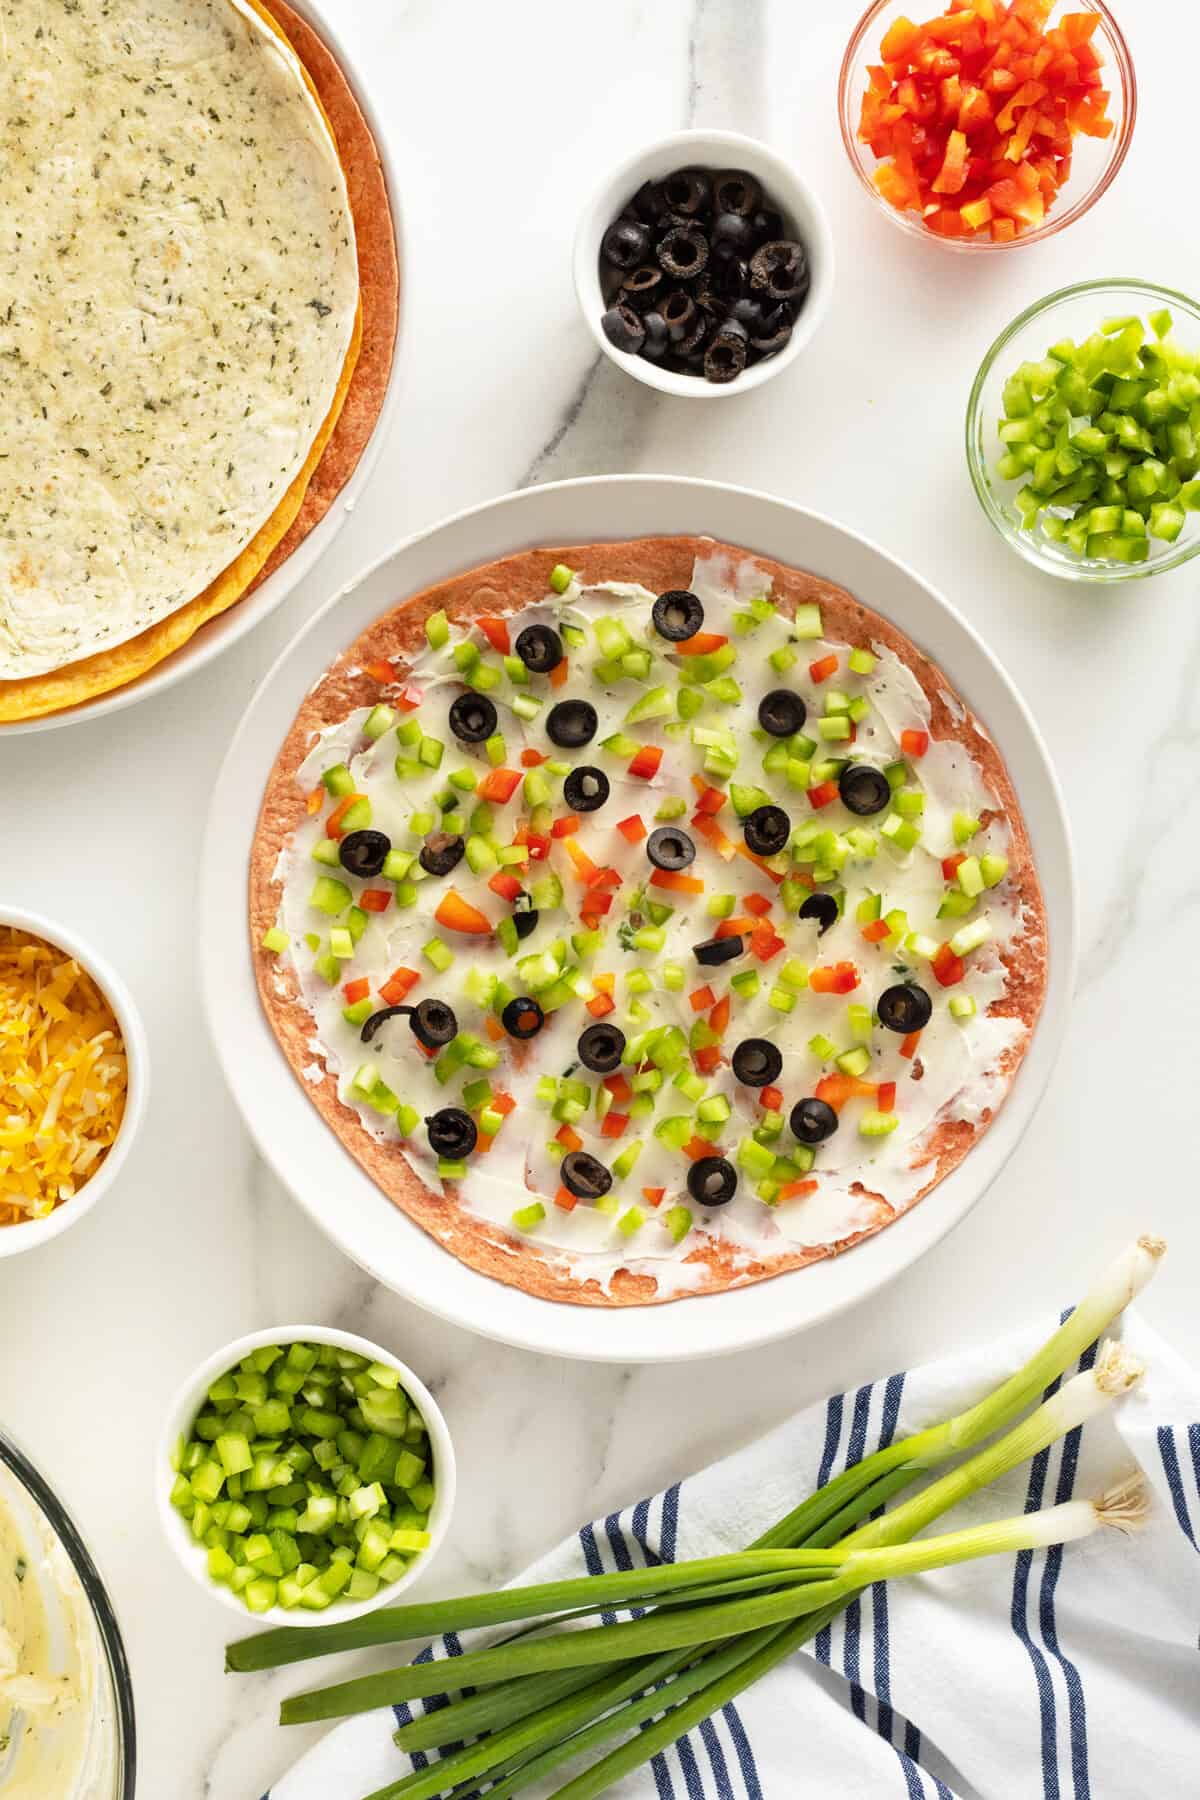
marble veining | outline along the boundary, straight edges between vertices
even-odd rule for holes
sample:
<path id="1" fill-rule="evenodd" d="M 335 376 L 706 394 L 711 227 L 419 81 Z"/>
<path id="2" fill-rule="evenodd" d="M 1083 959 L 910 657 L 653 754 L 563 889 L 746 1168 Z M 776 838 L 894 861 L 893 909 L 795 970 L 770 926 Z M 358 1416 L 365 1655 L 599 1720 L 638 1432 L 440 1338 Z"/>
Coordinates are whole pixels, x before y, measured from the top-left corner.
<path id="1" fill-rule="evenodd" d="M 81 1228 L 34 1256 L 0 1263 L 0 1420 L 33 1454 L 73 1509 L 109 1580 L 128 1640 L 138 1694 L 144 1800 L 256 1800 L 311 1738 L 274 1725 L 277 1701 L 307 1677 L 224 1678 L 221 1646 L 240 1626 L 184 1576 L 161 1540 L 151 1498 L 152 1452 L 171 1392 L 203 1356 L 238 1333 L 274 1323 L 330 1322 L 374 1336 L 419 1369 L 445 1407 L 460 1457 L 460 1501 L 449 1541 L 422 1591 L 431 1596 L 506 1579 L 580 1521 L 658 1490 L 819 1396 L 1056 1309 L 1131 1231 L 1153 1226 L 1173 1241 L 1150 1314 L 1183 1353 L 1200 1357 L 1194 1119 L 1200 634 L 1194 571 L 1103 595 L 1036 575 L 1008 553 L 978 513 L 965 473 L 960 433 L 970 379 L 993 336 L 1038 294 L 1113 267 L 1200 291 L 1200 247 L 1179 229 L 1174 185 L 1151 177 L 1177 157 L 1177 122 L 1193 104 L 1187 60 L 1176 55 L 1185 0 L 1139 0 L 1134 51 L 1145 104 L 1127 170 L 1095 213 L 1047 246 L 974 266 L 907 239 L 875 214 L 848 171 L 834 116 L 837 67 L 858 6 L 771 0 L 527 0 L 519 7 L 325 0 L 384 117 L 401 177 L 407 247 L 400 408 L 374 478 L 341 537 L 280 612 L 211 668 L 157 699 L 101 723 L 4 743 L 0 755 L 5 897 L 73 922 L 122 968 L 144 1011 L 155 1065 L 151 1117 L 119 1188 Z M 949 595 L 992 645 L 1029 704 L 1059 768 L 1080 864 L 1084 957 L 1066 1048 L 1040 1113 L 992 1192 L 958 1230 L 870 1305 L 778 1346 L 700 1365 L 632 1368 L 557 1362 L 486 1342 L 412 1308 L 345 1261 L 282 1190 L 249 1143 L 208 1042 L 189 949 L 200 837 L 213 775 L 252 688 L 302 621 L 405 533 L 516 485 L 622 470 L 662 470 L 762 487 L 841 519 L 911 563 Z M 578 207 L 609 166 L 650 138 L 690 122 L 755 132 L 806 169 L 830 207 L 839 258 L 838 290 L 824 331 L 786 377 L 743 399 L 712 407 L 656 395 L 599 358 L 575 307 L 569 259 Z"/>

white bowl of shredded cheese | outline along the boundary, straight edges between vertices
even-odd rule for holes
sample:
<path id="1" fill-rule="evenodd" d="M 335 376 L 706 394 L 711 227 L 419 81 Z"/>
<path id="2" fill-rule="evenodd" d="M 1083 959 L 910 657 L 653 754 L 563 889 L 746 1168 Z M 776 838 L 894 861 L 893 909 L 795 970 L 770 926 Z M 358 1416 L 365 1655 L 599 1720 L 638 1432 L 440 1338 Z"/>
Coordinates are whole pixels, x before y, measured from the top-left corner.
<path id="1" fill-rule="evenodd" d="M 126 985 L 101 956 L 56 921 L 22 910 L 0 907 L 0 1255 L 0 1259 L 32 1249 L 55 1238 L 89 1212 L 115 1183 L 144 1115 L 148 1088 L 148 1051 L 142 1023 Z"/>

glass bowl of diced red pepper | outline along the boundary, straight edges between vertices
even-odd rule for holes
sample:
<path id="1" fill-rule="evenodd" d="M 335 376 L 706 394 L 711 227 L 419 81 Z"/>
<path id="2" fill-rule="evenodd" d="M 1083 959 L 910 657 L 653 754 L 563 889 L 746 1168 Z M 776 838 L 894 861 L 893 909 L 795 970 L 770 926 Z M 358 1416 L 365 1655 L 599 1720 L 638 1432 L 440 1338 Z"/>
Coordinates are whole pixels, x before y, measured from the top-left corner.
<path id="1" fill-rule="evenodd" d="M 1137 111 L 1136 79 L 1125 39 L 1103 0 L 947 0 L 943 12 L 930 16 L 930 0 L 923 6 L 877 0 L 863 16 L 847 48 L 840 75 L 839 110 L 844 146 L 863 185 L 889 216 L 906 231 L 959 250 L 994 250 L 1041 241 L 1080 218 L 1105 192 L 1125 159 Z"/>

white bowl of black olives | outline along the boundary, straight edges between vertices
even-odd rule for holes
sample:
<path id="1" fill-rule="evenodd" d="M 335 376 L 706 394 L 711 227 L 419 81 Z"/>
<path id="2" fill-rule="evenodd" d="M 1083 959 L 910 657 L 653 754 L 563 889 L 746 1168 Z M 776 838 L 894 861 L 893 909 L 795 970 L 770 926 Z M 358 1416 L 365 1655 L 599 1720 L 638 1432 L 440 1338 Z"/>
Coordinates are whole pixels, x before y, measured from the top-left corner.
<path id="1" fill-rule="evenodd" d="M 602 351 L 629 374 L 660 391 L 687 397 L 711 398 L 754 389 L 787 367 L 814 335 L 827 309 L 833 285 L 834 257 L 831 231 L 819 198 L 786 163 L 764 144 L 736 133 L 691 129 L 668 136 L 628 159 L 606 179 L 583 214 L 574 245 L 574 279 L 583 314 Z"/>

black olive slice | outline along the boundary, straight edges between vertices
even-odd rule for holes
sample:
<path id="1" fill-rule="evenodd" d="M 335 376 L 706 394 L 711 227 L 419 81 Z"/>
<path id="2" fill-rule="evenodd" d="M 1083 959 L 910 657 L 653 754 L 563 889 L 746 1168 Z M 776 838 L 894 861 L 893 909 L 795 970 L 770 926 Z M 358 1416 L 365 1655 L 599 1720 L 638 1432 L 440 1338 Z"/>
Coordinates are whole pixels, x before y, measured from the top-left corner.
<path id="1" fill-rule="evenodd" d="M 479 743 L 495 734 L 498 724 L 497 710 L 493 702 L 485 695 L 473 692 L 466 692 L 458 696 L 451 705 L 448 720 L 451 731 L 463 743 Z"/>
<path id="2" fill-rule="evenodd" d="M 565 779 L 563 791 L 564 799 L 571 810 L 578 813 L 592 812 L 602 807 L 609 798 L 610 784 L 606 773 L 596 766 L 583 765 L 572 770 Z"/>
<path id="3" fill-rule="evenodd" d="M 914 982 L 903 982 L 887 988 L 879 997 L 876 1008 L 880 1022 L 891 1031 L 904 1035 L 922 1030 L 932 1016 L 932 999 L 924 988 Z"/>
<path id="4" fill-rule="evenodd" d="M 677 345 L 689 335 L 695 323 L 697 310 L 694 299 L 683 289 L 675 289 L 663 301 L 660 310 L 667 328 L 669 338 L 673 345 Z"/>
<path id="5" fill-rule="evenodd" d="M 411 1009 L 410 1026 L 418 1041 L 428 1048 L 439 1048 L 447 1044 L 457 1035 L 458 1023 L 453 1009 L 447 1003 L 435 998 L 427 998 Z"/>
<path id="6" fill-rule="evenodd" d="M 708 210 L 712 200 L 712 181 L 708 171 L 696 168 L 682 168 L 663 178 L 658 189 L 667 210 L 682 217 L 696 217 Z"/>
<path id="7" fill-rule="evenodd" d="M 757 211 L 762 199 L 762 189 L 755 177 L 743 170 L 734 169 L 718 173 L 713 179 L 713 203 L 718 214 L 734 214 L 748 219 Z"/>
<path id="8" fill-rule="evenodd" d="M 531 996 L 518 996 L 506 1004 L 501 1013 L 501 1023 L 510 1037 L 520 1040 L 532 1039 L 541 1031 L 545 1023 L 545 1014 L 539 1002 Z"/>
<path id="9" fill-rule="evenodd" d="M 779 806 L 769 804 L 754 809 L 743 822 L 743 831 L 747 847 L 757 855 L 768 856 L 775 855 L 786 846 L 791 832 L 791 822 L 787 813 Z"/>
<path id="10" fill-rule="evenodd" d="M 605 1022 L 598 1022 L 585 1029 L 579 1037 L 577 1047 L 579 1058 L 588 1069 L 598 1073 L 609 1074 L 618 1068 L 625 1050 L 626 1040 L 625 1034 L 616 1026 Z"/>
<path id="11" fill-rule="evenodd" d="M 556 631 L 546 625 L 531 625 L 522 630 L 517 637 L 514 645 L 515 653 L 530 671 L 536 673 L 549 673 L 562 661 L 564 653 L 562 639 Z"/>
<path id="12" fill-rule="evenodd" d="M 582 1199 L 596 1199 L 608 1192 L 612 1185 L 613 1178 L 610 1170 L 595 1157 L 586 1151 L 576 1150 L 564 1155 L 559 1166 L 562 1184 L 573 1194 Z"/>
<path id="13" fill-rule="evenodd" d="M 463 858 L 465 847 L 465 841 L 462 835 L 438 831 L 429 834 L 425 839 L 418 858 L 420 865 L 431 875 L 442 876 L 451 872 Z"/>
<path id="14" fill-rule="evenodd" d="M 737 1045 L 732 1055 L 732 1067 L 736 1079 L 744 1085 L 756 1088 L 766 1086 L 777 1080 L 782 1070 L 782 1055 L 776 1045 L 764 1038 L 748 1038 Z"/>
<path id="15" fill-rule="evenodd" d="M 546 732 L 552 743 L 563 748 L 579 748 L 592 740 L 598 728 L 598 713 L 591 703 L 582 699 L 573 699 L 559 702 L 552 706 L 546 718 Z"/>
<path id="16" fill-rule="evenodd" d="M 390 838 L 384 833 L 374 829 L 360 829 L 349 833 L 339 842 L 338 853 L 341 866 L 353 875 L 365 878 L 377 876 L 381 872 L 386 858 L 392 847 Z"/>
<path id="17" fill-rule="evenodd" d="M 704 376 L 710 382 L 718 384 L 732 381 L 745 370 L 747 356 L 747 341 L 744 327 L 737 333 L 723 326 L 706 347 L 704 358 Z"/>
<path id="18" fill-rule="evenodd" d="M 760 702 L 757 715 L 759 724 L 769 735 L 778 738 L 788 737 L 801 730 L 807 717 L 807 707 L 802 697 L 788 689 L 781 688 L 770 691 Z"/>
<path id="19" fill-rule="evenodd" d="M 816 920 L 818 927 L 818 935 L 822 935 L 836 923 L 840 915 L 839 903 L 831 893 L 817 892 L 809 895 L 800 907 L 798 916 L 802 919 Z"/>
<path id="20" fill-rule="evenodd" d="M 370 1043 L 386 1021 L 396 1016 L 410 1015 L 414 1009 L 406 1005 L 386 1007 L 370 1015 L 363 1024 L 360 1034 L 360 1040 L 364 1043 Z"/>
<path id="21" fill-rule="evenodd" d="M 656 249 L 657 259 L 666 273 L 675 279 L 689 280 L 699 275 L 706 265 L 709 254 L 708 239 L 700 228 L 694 225 L 681 225 L 674 227 L 659 239 Z"/>
<path id="22" fill-rule="evenodd" d="M 478 1137 L 477 1128 L 467 1111 L 457 1107 L 448 1107 L 439 1110 L 425 1119 L 431 1149 L 441 1158 L 458 1161 L 474 1150 Z"/>
<path id="23" fill-rule="evenodd" d="M 609 307 L 601 316 L 601 325 L 605 335 L 615 348 L 629 354 L 637 354 L 645 342 L 645 328 L 641 319 L 630 305 L 621 303 Z"/>
<path id="24" fill-rule="evenodd" d="M 838 1115 L 827 1102 L 813 1098 L 805 1098 L 793 1107 L 789 1121 L 792 1132 L 801 1143 L 815 1145 L 829 1138 L 838 1128 Z"/>
<path id="25" fill-rule="evenodd" d="M 751 282 L 756 291 L 764 291 L 774 300 L 800 299 L 808 291 L 809 273 L 804 247 L 795 241 L 780 239 L 768 242 L 756 250 L 751 260 Z"/>
<path id="26" fill-rule="evenodd" d="M 518 895 L 513 904 L 512 920 L 518 940 L 523 940 L 532 934 L 536 928 L 540 915 L 528 895 Z M 526 902 L 525 906 L 520 905 L 522 900 Z"/>
<path id="27" fill-rule="evenodd" d="M 688 833 L 678 826 L 670 825 L 657 828 L 650 833 L 646 841 L 646 853 L 651 863 L 656 867 L 665 871 L 680 871 L 689 866 L 695 859 L 696 851 L 694 841 Z"/>
<path id="28" fill-rule="evenodd" d="M 634 308 L 647 308 L 662 287 L 665 279 L 662 269 L 652 264 L 642 264 L 625 276 L 621 284 L 622 302 Z M 643 311 L 643 329 L 648 330 L 647 319 Z"/>
<path id="29" fill-rule="evenodd" d="M 744 949 L 744 941 L 741 935 L 729 935 L 722 938 L 714 937 L 693 946 L 693 953 L 698 964 L 705 966 L 718 966 L 734 959 L 742 954 Z"/>
<path id="30" fill-rule="evenodd" d="M 859 816 L 869 816 L 879 812 L 889 805 L 891 797 L 890 785 L 883 771 L 868 764 L 850 763 L 839 773 L 838 782 L 840 796 L 847 809 Z"/>
<path id="31" fill-rule="evenodd" d="M 652 608 L 652 622 L 657 634 L 671 642 L 683 642 L 695 635 L 702 628 L 704 617 L 703 605 L 696 595 L 687 590 L 670 590 L 658 596 Z"/>
<path id="32" fill-rule="evenodd" d="M 648 360 L 656 361 L 665 356 L 670 346 L 668 329 L 665 321 L 659 312 L 651 310 L 645 313 L 643 319 L 646 335 L 642 353 Z"/>
<path id="33" fill-rule="evenodd" d="M 647 226 L 640 220 L 623 217 L 615 221 L 605 233 L 601 243 L 601 256 L 615 267 L 624 270 L 632 269 L 644 258 L 650 246 L 651 236 Z"/>
<path id="34" fill-rule="evenodd" d="M 734 1196 L 738 1183 L 737 1172 L 731 1163 L 723 1158 L 715 1155 L 700 1159 L 692 1164 L 687 1177 L 687 1186 L 692 1198 L 702 1205 L 712 1207 L 728 1203 Z"/>

